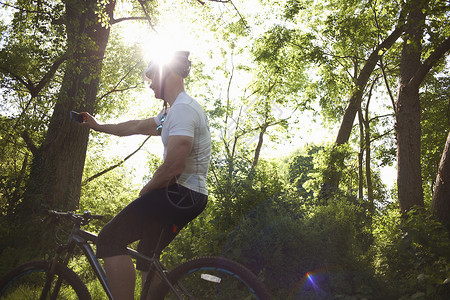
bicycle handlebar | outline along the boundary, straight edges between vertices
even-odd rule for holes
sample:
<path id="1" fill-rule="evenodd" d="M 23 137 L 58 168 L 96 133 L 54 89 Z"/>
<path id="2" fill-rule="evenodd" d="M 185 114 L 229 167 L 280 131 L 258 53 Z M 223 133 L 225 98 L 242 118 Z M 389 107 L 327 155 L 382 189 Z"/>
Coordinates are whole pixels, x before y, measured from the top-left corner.
<path id="1" fill-rule="evenodd" d="M 41 212 L 50 216 L 58 217 L 62 217 L 70 220 L 74 222 L 75 223 L 82 225 L 86 225 L 91 221 L 95 219 L 101 219 L 105 216 L 101 215 L 93 215 L 90 211 L 86 211 L 82 214 L 77 214 L 73 212 L 60 212 L 52 210 L 44 209 Z"/>

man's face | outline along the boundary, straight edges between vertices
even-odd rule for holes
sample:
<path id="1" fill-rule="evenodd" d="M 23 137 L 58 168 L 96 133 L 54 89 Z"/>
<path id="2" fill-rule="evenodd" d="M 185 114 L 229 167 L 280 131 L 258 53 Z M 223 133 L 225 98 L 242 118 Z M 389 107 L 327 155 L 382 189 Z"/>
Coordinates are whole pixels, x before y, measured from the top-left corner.
<path id="1" fill-rule="evenodd" d="M 163 88 L 162 87 L 161 72 L 157 71 L 150 77 L 151 79 L 151 81 L 149 86 L 154 92 L 156 98 L 158 99 L 162 99 L 162 92 Z"/>

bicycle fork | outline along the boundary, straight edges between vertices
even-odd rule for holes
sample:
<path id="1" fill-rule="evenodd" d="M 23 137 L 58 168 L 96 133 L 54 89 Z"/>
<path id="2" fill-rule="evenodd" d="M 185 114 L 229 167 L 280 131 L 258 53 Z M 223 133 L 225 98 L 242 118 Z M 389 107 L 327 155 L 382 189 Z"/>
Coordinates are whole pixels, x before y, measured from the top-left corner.
<path id="1" fill-rule="evenodd" d="M 62 252 L 67 249 L 67 255 L 64 261 L 64 264 L 67 264 L 74 249 L 74 245 L 70 245 L 66 246 L 59 246 L 54 257 L 51 261 L 50 269 L 46 273 L 46 281 L 42 293 L 40 297 L 41 300 L 47 299 L 47 295 L 50 293 L 50 300 L 56 300 L 60 290 L 62 283 L 63 279 L 59 275 L 54 287 L 51 291 L 53 281 L 55 276 L 56 275 L 60 257 Z"/>
<path id="2" fill-rule="evenodd" d="M 107 281 L 106 273 L 103 267 L 95 256 L 94 252 L 88 241 L 92 241 L 92 242 L 96 243 L 97 238 L 94 234 L 78 229 L 74 231 L 77 234 L 73 235 L 74 242 L 76 242 L 83 252 L 88 261 L 93 269 L 94 272 L 104 289 L 109 299 L 113 299 L 110 288 L 109 287 Z"/>

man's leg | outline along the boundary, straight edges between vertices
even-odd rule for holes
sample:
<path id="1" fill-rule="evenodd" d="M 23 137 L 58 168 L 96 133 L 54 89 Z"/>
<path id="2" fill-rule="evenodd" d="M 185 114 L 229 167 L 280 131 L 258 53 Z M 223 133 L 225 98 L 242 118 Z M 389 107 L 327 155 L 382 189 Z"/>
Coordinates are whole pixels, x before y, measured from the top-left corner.
<path id="1" fill-rule="evenodd" d="M 147 294 L 146 300 L 156 300 L 152 294 L 153 294 L 155 290 L 161 282 L 161 280 L 158 275 L 154 274 L 153 278 L 150 280 L 152 280 Z M 147 279 L 148 272 L 142 272 L 142 285 L 144 285 L 144 284 Z"/>
<path id="2" fill-rule="evenodd" d="M 131 259 L 128 255 L 120 255 L 116 256 L 104 258 L 104 265 L 107 277 L 109 287 L 112 293 L 114 300 L 134 300 L 135 283 L 136 277 L 136 272 L 133 263 Z"/>
<path id="3" fill-rule="evenodd" d="M 174 238 L 177 234 L 177 232 L 173 232 L 170 230 L 164 230 L 160 223 L 158 221 L 146 230 L 145 238 L 140 241 L 138 245 L 138 252 L 139 252 L 150 257 L 153 257 L 155 251 L 157 252 L 156 256 L 159 257 L 161 252 Z M 142 272 L 142 287 L 147 280 L 147 276 L 150 276 L 150 285 L 147 296 L 146 300 L 159 300 L 161 299 L 156 299 L 154 293 L 161 282 L 162 282 L 160 277 L 155 270 L 151 271 L 150 274 L 147 270 L 151 267 L 147 263 L 142 260 L 137 259 L 137 269 Z M 156 249 L 157 243 L 159 240 L 159 247 L 160 248 Z"/>

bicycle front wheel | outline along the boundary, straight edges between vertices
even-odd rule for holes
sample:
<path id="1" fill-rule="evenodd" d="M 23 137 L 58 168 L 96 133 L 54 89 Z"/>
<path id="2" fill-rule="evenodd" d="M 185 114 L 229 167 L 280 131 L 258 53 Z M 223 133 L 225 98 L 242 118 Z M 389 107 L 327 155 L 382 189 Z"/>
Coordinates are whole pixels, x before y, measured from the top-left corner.
<path id="1" fill-rule="evenodd" d="M 270 299 L 269 295 L 262 284 L 252 272 L 243 266 L 233 261 L 224 258 L 214 257 L 200 257 L 186 262 L 172 270 L 167 277 L 173 287 L 170 287 L 164 283 L 160 284 L 155 299 L 199 299 L 203 300 L 208 299 L 228 299 L 232 300 L 241 299 L 253 299 L 266 300 Z"/>
<path id="2" fill-rule="evenodd" d="M 0 300 L 20 300 L 25 299 L 29 300 L 42 299 L 65 299 L 70 300 L 74 299 L 86 300 L 90 300 L 91 297 L 86 287 L 79 277 L 71 270 L 64 265 L 58 264 L 55 273 L 49 281 L 49 274 L 50 263 L 46 261 L 35 261 L 20 266 L 10 272 L 0 280 Z M 48 293 L 42 294 L 47 282 L 49 289 Z"/>

